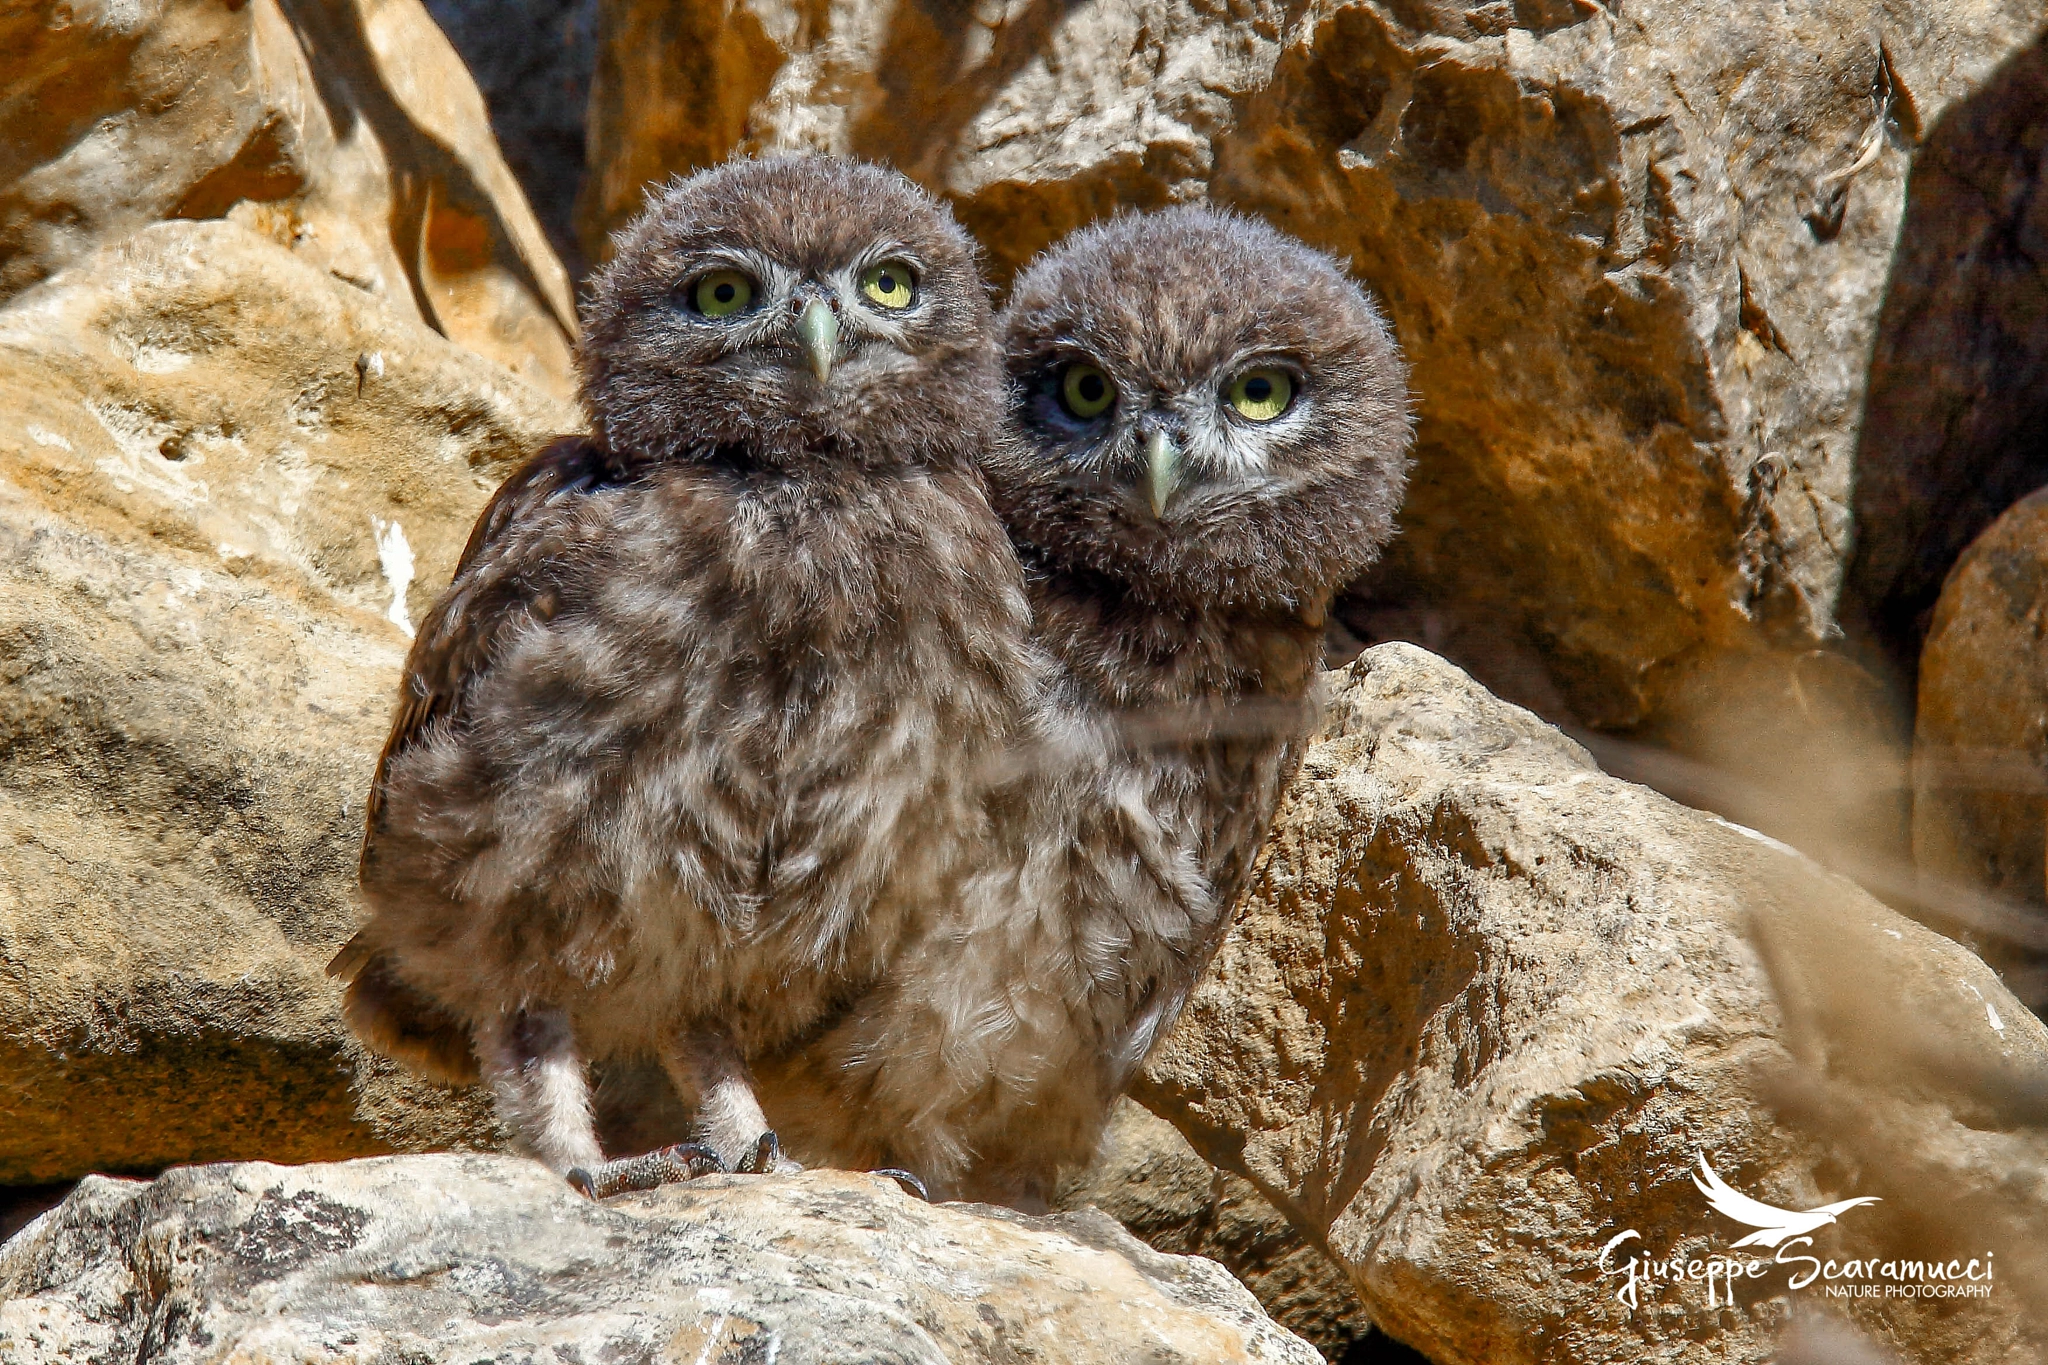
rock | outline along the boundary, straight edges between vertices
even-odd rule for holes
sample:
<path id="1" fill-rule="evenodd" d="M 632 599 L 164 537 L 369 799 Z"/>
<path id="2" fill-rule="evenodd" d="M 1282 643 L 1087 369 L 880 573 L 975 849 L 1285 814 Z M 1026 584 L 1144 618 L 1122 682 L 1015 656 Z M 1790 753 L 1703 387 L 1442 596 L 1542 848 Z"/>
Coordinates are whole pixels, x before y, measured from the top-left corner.
<path id="1" fill-rule="evenodd" d="M 2048 281 L 2038 264 L 2048 252 L 2048 149 L 2040 130 L 2048 124 L 2048 36 L 2008 59 L 1978 91 L 1929 124 L 1915 167 L 1870 363 L 1869 393 L 1858 442 L 1854 507 L 1857 531 L 1844 614 L 1887 649 L 1909 679 L 1944 581 L 1960 553 L 2011 504 L 2048 481 L 2048 460 L 2039 438 L 2048 379 Z"/>
<path id="2" fill-rule="evenodd" d="M 1864 383 L 1917 139 L 2037 36 L 2042 16 L 2029 0 L 1927 6 L 1836 0 L 1792 7 L 1606 6 L 1583 0 L 1212 5 L 1176 0 L 951 9 L 843 0 L 809 9 L 763 0 L 732 5 L 611 2 L 604 9 L 592 128 L 592 235 L 633 212 L 646 179 L 715 162 L 733 147 L 821 146 L 891 160 L 951 198 L 1002 276 L 1069 229 L 1116 209 L 1204 197 L 1259 213 L 1345 259 L 1382 295 L 1413 366 L 1421 427 L 1402 537 L 1367 590 L 1374 601 L 1440 610 L 1532 644 L 1576 719 L 1598 727 L 1634 726 L 1660 714 L 1667 693 L 1722 655 L 1807 650 L 1835 635 Z"/>
<path id="3" fill-rule="evenodd" d="M 1914 769 L 1913 851 L 1922 873 L 2005 899 L 2018 921 L 2001 936 L 1985 935 L 1988 960 L 2006 972 L 2008 984 L 2038 1012 L 2048 1012 L 2048 860 L 2048 600 L 2048 490 L 2014 505 L 1963 554 L 1944 586 L 1920 661 Z"/>
<path id="4" fill-rule="evenodd" d="M 1314 1365 L 1315 1351 L 1267 1321 L 1250 1295 L 1214 1263 L 1153 1252 L 1099 1213 L 1030 1218 L 973 1205 L 924 1205 L 882 1177 L 824 1171 L 789 1177 L 717 1176 L 596 1205 L 536 1163 L 507 1157 L 448 1156 L 377 1159 L 294 1168 L 257 1163 L 174 1170 L 150 1186 L 94 1178 L 0 1252 L 0 1357 L 27 1362 L 121 1358 L 430 1360 L 513 1359 L 860 1362 L 1283 1362 Z"/>
<path id="5" fill-rule="evenodd" d="M 47 1184 L 19 1186 L 0 1186 L 0 1242 L 4 1242 L 40 1215 L 59 1204 L 75 1186 L 75 1182 L 53 1182 Z"/>
<path id="6" fill-rule="evenodd" d="M 245 0 L 31 0 L 0 19 L 0 89 L 5 89 L 9 150 L 0 163 L 0 299 L 13 294 L 105 245 L 159 220 L 230 217 L 275 238 L 321 269 L 563 397 L 573 390 L 570 349 L 576 323 L 567 279 L 490 136 L 486 111 L 459 58 L 416 0 Z"/>
<path id="7" fill-rule="evenodd" d="M 2048 1033 L 1975 957 L 1774 842 L 1603 774 L 1577 744 L 1420 649 L 1391 643 L 1366 651 L 1334 684 L 1330 722 L 1290 791 L 1215 965 L 1145 1074 L 1137 1098 L 1176 1124 L 1205 1159 L 1244 1176 L 1345 1267 L 1374 1320 L 1442 1365 L 1475 1362 L 1767 1361 L 1794 1311 L 1849 1318 L 1907 1360 L 2033 1361 L 2048 1343 L 2048 1059 Z M 1738 1193 L 1793 1211 L 1870 1196 L 1789 1254 L 1995 1260 L 1997 1289 L 1988 1299 L 1839 1298 L 1732 1243 L 1755 1230 L 1710 1208 L 1697 1181 L 1704 1161 Z M 1628 1267 L 1755 1255 L 1767 1263 L 1736 1287 L 1658 1280 L 1625 1299 Z"/>
<path id="8" fill-rule="evenodd" d="M 426 8 L 465 62 L 489 108 L 492 131 L 508 165 L 526 194 L 554 250 L 573 280 L 587 273 L 587 262 L 575 234 L 575 210 L 585 177 L 586 122 L 596 50 L 597 0 L 425 0 Z"/>
<path id="9" fill-rule="evenodd" d="M 11 300 L 0 314 L 0 787 L 0 1186 L 236 1156 L 299 1160 L 488 1141 L 493 1130 L 480 1095 L 446 1096 L 367 1056 L 343 1030 L 324 962 L 361 918 L 354 876 L 364 793 L 385 733 L 410 626 L 445 582 L 483 500 L 516 459 L 580 421 L 579 414 L 269 240 L 226 221 L 147 226 Z"/>
<path id="10" fill-rule="evenodd" d="M 608 258 L 608 237 L 642 208 L 649 184 L 716 164 L 736 149 L 758 150 L 762 140 L 747 137 L 754 108 L 788 56 L 787 44 L 811 39 L 811 17 L 771 0 L 748 3 L 651 3 L 646 0 L 600 0 L 597 48 L 587 122 L 588 175 L 579 206 L 579 230 L 585 253 L 594 261 Z M 824 32 L 837 30 L 841 15 L 826 7 Z"/>
<path id="11" fill-rule="evenodd" d="M 1125 1099 L 1117 1108 L 1097 1162 L 1063 1181 L 1055 1205 L 1065 1211 L 1093 1207 L 1107 1213 L 1158 1252 L 1206 1257 L 1223 1265 L 1254 1294 L 1273 1319 L 1336 1361 L 1372 1328 L 1356 1293 L 1328 1255 L 1312 1245 L 1244 1179 L 1218 1170 L 1202 1159 L 1172 1126 Z"/>

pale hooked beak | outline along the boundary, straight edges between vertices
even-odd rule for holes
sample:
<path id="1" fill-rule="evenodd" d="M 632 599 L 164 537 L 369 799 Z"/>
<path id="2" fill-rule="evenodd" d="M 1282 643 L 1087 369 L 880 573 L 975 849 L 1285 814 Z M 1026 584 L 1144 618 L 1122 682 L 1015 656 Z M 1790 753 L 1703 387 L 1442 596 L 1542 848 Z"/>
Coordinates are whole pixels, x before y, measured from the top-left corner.
<path id="1" fill-rule="evenodd" d="M 1180 480 L 1181 453 L 1176 443 L 1167 432 L 1155 428 L 1145 434 L 1146 482 L 1151 508 L 1156 518 L 1163 519 L 1167 505 Z"/>
<path id="2" fill-rule="evenodd" d="M 809 361 L 810 367 L 820 382 L 827 380 L 835 359 L 839 328 L 837 317 L 829 305 L 822 299 L 812 298 L 805 306 L 796 323 L 796 333 Z"/>

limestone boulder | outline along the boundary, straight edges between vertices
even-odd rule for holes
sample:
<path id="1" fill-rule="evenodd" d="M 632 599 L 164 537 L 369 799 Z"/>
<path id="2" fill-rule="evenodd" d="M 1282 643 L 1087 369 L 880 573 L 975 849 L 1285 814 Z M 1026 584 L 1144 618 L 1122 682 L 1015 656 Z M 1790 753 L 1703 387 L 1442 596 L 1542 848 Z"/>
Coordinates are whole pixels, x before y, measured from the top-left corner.
<path id="1" fill-rule="evenodd" d="M 882 1177 L 819 1171 L 791 1177 L 721 1176 L 595 1204 L 536 1163 L 502 1156 L 383 1158 L 294 1168 L 257 1163 L 179 1169 L 148 1185 L 94 1178 L 0 1251 L 0 1356 L 29 1365 L 90 1358 L 439 1360 L 514 1359 L 861 1362 L 943 1365 L 959 1362 L 1259 1362 L 1316 1365 L 1315 1350 L 1267 1321 L 1250 1294 L 1214 1263 L 1153 1252 L 1099 1213 L 1030 1218 L 973 1205 L 927 1206 Z"/>
<path id="2" fill-rule="evenodd" d="M 0 113 L 9 131 L 0 160 L 0 297 L 11 295 L 105 245 L 159 220 L 232 218 L 275 239 L 324 272 L 374 295 L 399 316 L 422 322 L 560 396 L 572 392 L 573 302 L 566 277 L 493 140 L 485 107 L 463 64 L 417 0 L 32 0 L 0 17 Z"/>
<path id="3" fill-rule="evenodd" d="M 2036 492 L 2008 510 L 1961 556 L 1942 591 L 1920 659 L 1914 769 L 1913 844 L 1916 863 L 1928 877 L 1997 897 L 2010 906 L 2000 934 L 1984 936 L 1991 960 L 2007 971 L 2009 984 L 2038 1011 L 2048 1010 L 2048 793 L 2048 492 Z"/>
<path id="4" fill-rule="evenodd" d="M 1439 1362 L 1770 1361 L 1785 1330 L 1865 1338 L 1904 1360 L 2010 1363 L 2040 1358 L 2048 1333 L 2048 1032 L 1977 958 L 1781 845 L 1604 774 L 1577 744 L 1421 649 L 1387 643 L 1334 678 L 1330 722 L 1291 789 L 1215 964 L 1144 1076 L 1137 1098 L 1178 1127 L 1207 1160 L 1243 1176 L 1344 1267 L 1379 1326 Z M 1997 1282 L 1984 1298 L 1949 1296 L 1971 1258 Z M 1806 1265 L 1773 1263 L 1780 1252 L 1834 1265 L 1826 1278 L 1795 1284 Z M 1717 1259 L 1743 1268 L 1734 1286 L 1704 1278 Z M 1923 1264 L 1959 1267 L 1929 1280 Z"/>
<path id="5" fill-rule="evenodd" d="M 1915 146 L 2037 38 L 2044 20 L 2032 0 L 1826 0 L 1784 8 L 1658 0 L 1619 8 L 1586 0 L 1342 0 L 1220 8 L 1187 0 L 1002 1 L 976 6 L 606 1 L 593 100 L 588 246 L 636 209 L 646 180 L 714 162 L 735 148 L 824 147 L 892 161 L 949 198 L 987 247 L 998 278 L 1069 230 L 1119 208 L 1204 198 L 1259 213 L 1347 261 L 1383 298 L 1414 369 L 1419 457 L 1397 546 L 1351 609 L 1367 638 L 1398 633 L 1375 612 L 1427 608 L 1536 657 L 1564 713 L 1595 727 L 1635 726 L 1686 703 L 1672 692 L 1721 657 L 1809 650 L 1836 635 L 1860 414 Z"/>
<path id="6" fill-rule="evenodd" d="M 243 1156 L 301 1160 L 492 1140 L 485 1102 L 425 1088 L 365 1054 L 343 1030 L 323 963 L 361 918 L 354 874 L 364 795 L 387 725 L 411 625 L 447 579 L 483 500 L 518 458 L 581 421 L 576 412 L 264 236 L 221 221 L 155 224 L 96 251 L 0 307 L 0 807 L 0 1186 Z"/>
<path id="7" fill-rule="evenodd" d="M 1097 1161 L 1063 1181 L 1054 1205 L 1062 1210 L 1100 1209 L 1156 1250 L 1178 1255 L 1198 1255 L 1222 1264 L 1251 1291 L 1274 1320 L 1317 1347 L 1328 1360 L 1339 1360 L 1372 1329 L 1356 1291 L 1333 1260 L 1310 1242 L 1247 1181 L 1207 1163 L 1172 1126 L 1127 1099 L 1116 1110 Z"/>

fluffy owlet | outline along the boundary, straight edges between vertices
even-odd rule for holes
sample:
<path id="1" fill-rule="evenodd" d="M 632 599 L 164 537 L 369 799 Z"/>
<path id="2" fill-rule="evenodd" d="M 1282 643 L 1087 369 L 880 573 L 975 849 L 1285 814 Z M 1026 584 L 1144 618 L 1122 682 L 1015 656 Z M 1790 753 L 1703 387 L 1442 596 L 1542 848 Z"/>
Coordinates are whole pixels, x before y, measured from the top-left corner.
<path id="1" fill-rule="evenodd" d="M 771 1088 L 813 1098 L 776 1102 L 806 1116 L 806 1140 L 850 1159 L 909 1165 L 949 1192 L 1033 1207 L 1048 1194 L 1058 1167 L 1089 1158 L 1113 1103 L 1204 969 L 1316 717 L 1326 609 L 1336 589 L 1373 562 L 1391 536 L 1408 469 L 1411 424 L 1404 366 L 1379 311 L 1332 260 L 1260 222 L 1196 207 L 1117 219 L 1072 235 L 1021 274 L 1001 322 L 1011 396 L 1011 438 L 987 449 L 991 494 L 1025 562 L 1038 633 L 1060 664 L 1049 747 L 1066 757 L 1015 784 L 993 834 L 999 848 L 944 921 L 904 948 L 893 971 L 819 1044 L 776 1066 Z"/>
<path id="2" fill-rule="evenodd" d="M 766 1164 L 775 1150 L 749 1076 L 749 1061 L 788 1046 L 864 991 L 985 844 L 982 776 L 1016 740 L 1036 682 L 1020 568 L 976 472 L 1003 421 L 1001 366 L 972 246 L 942 208 L 895 173 L 827 157 L 740 161 L 672 185 L 623 236 L 585 311 L 580 366 L 592 430 L 542 452 L 504 484 L 479 521 L 449 589 L 425 619 L 407 663 L 398 715 L 373 790 L 360 878 L 374 916 L 330 969 L 349 979 L 347 1018 L 372 1046 L 446 1079 L 486 1079 L 516 1143 L 561 1171 L 599 1168 L 583 1064 L 600 1059 L 658 1059 L 724 1164 Z"/>
<path id="3" fill-rule="evenodd" d="M 1024 560 L 1039 634 L 1061 663 L 1071 704 L 1124 730 L 1124 761 L 1149 789 L 1155 814 L 1195 856 L 1225 908 L 1235 897 L 1318 713 L 1312 683 L 1322 668 L 1326 610 L 1336 591 L 1373 563 L 1392 536 L 1407 476 L 1412 427 L 1405 366 L 1378 308 L 1333 260 L 1261 221 L 1198 206 L 1112 220 L 1074 234 L 1026 269 L 999 323 L 1021 441 L 990 447 L 991 493 Z"/>

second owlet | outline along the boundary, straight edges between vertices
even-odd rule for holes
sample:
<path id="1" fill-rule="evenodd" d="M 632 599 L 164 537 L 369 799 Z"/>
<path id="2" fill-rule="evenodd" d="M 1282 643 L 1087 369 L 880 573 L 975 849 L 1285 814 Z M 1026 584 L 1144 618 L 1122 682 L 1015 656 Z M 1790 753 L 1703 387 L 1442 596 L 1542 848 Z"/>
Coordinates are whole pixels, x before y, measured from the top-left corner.
<path id="1" fill-rule="evenodd" d="M 1328 607 L 1336 591 L 1375 562 L 1393 535 L 1409 469 L 1412 422 L 1405 366 L 1378 308 L 1332 259 L 1258 220 L 1192 205 L 1113 221 L 1073 234 L 1022 273 L 999 323 L 1021 441 L 990 447 L 990 492 L 1023 558 L 1039 636 L 1063 665 L 1069 704 L 1123 729 L 1126 764 L 1146 782 L 1155 815 L 1191 850 L 1223 907 L 1235 899 L 1314 723 Z"/>
<path id="2" fill-rule="evenodd" d="M 1408 470 L 1411 421 L 1404 366 L 1377 308 L 1331 259 L 1260 222 L 1196 207 L 1116 219 L 1071 235 L 1020 275 L 1000 323 L 1010 384 L 1011 432 L 984 460 L 994 500 L 1024 561 L 1039 637 L 1059 662 L 1051 709 L 1070 742 L 998 819 L 1004 850 L 931 931 L 906 945 L 884 982 L 799 1058 L 770 1064 L 772 1103 L 800 1117 L 804 1144 L 846 1161 L 907 1165 L 950 1193 L 1037 1208 L 1062 1167 L 1089 1160 L 1114 1101 L 1178 1011 L 1222 937 L 1228 913 L 1316 720 L 1326 612 L 1335 591 L 1373 562 L 1391 537 Z"/>
<path id="3" fill-rule="evenodd" d="M 584 1063 L 641 1058 L 660 1062 L 725 1166 L 772 1166 L 775 1147 L 753 1089 L 749 1063 L 800 1038 L 865 988 L 941 900 L 983 840 L 983 780 L 1027 724 L 1038 681 L 1019 566 L 976 473 L 1003 420 L 999 358 L 972 246 L 944 209 L 897 174 L 828 157 L 735 162 L 671 186 L 625 234 L 587 304 L 580 366 L 592 430 L 539 454 L 497 492 L 407 659 L 401 707 L 373 789 L 360 879 L 374 917 L 336 959 L 350 1023 L 375 1048 L 453 1081 L 482 1073 L 517 1144 L 561 1171 L 601 1169 Z"/>

